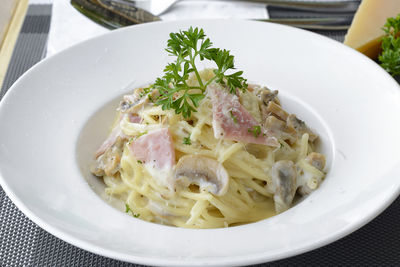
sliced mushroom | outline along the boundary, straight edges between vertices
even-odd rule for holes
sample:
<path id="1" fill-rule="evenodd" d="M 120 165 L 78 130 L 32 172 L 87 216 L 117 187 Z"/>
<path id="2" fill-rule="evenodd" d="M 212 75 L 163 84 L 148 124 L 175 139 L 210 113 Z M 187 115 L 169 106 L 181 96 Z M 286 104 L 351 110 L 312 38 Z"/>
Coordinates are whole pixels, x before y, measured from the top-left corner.
<path id="1" fill-rule="evenodd" d="M 98 157 L 96 161 L 93 164 L 90 169 L 93 174 L 97 176 L 101 176 L 105 175 L 110 176 L 114 175 L 119 170 L 121 157 L 122 156 L 123 148 L 125 143 L 123 138 L 118 137 L 115 143 L 105 151 L 105 153 Z"/>
<path id="2" fill-rule="evenodd" d="M 220 196 L 224 195 L 227 192 L 229 183 L 229 175 L 221 163 L 211 158 L 206 157 L 197 155 L 186 155 L 180 158 L 175 168 L 174 175 L 175 179 L 176 179 L 185 186 L 189 186 L 191 184 L 195 184 L 199 186 L 201 190 L 205 190 L 213 194 Z"/>
<path id="3" fill-rule="evenodd" d="M 278 105 L 280 105 L 279 99 L 277 97 L 278 91 L 276 90 L 272 91 L 265 87 L 259 88 L 259 86 L 256 90 L 256 95 L 258 96 L 260 104 L 260 108 L 263 122 L 269 116 L 269 112 L 267 108 L 270 102 L 273 102 L 277 104 Z"/>
<path id="4" fill-rule="evenodd" d="M 297 118 L 296 115 L 292 114 L 290 114 L 287 118 L 286 120 L 288 129 L 294 131 L 300 136 L 301 136 L 305 133 L 308 133 L 309 135 L 309 139 L 311 142 L 315 141 L 318 137 L 318 135 L 313 132 L 305 123 L 305 122 Z"/>
<path id="5" fill-rule="evenodd" d="M 286 127 L 286 123 L 283 121 L 279 119 L 278 119 L 274 116 L 268 116 L 265 121 L 264 127 L 271 135 L 279 139 L 281 138 Z"/>
<path id="6" fill-rule="evenodd" d="M 266 120 L 264 125 L 266 130 L 273 136 L 279 139 L 285 140 L 291 143 L 295 142 L 296 138 L 296 132 L 291 131 L 286 125 L 286 122 L 283 121 L 271 115 L 272 116 L 268 116 Z"/>
<path id="7" fill-rule="evenodd" d="M 292 202 L 296 192 L 297 186 L 296 180 L 297 178 L 297 173 L 295 165 L 292 161 L 282 160 L 275 163 L 272 168 L 271 172 L 272 182 L 274 189 L 274 199 L 276 212 L 280 213 L 290 208 Z"/>
<path id="8" fill-rule="evenodd" d="M 277 104 L 279 104 L 279 101 L 277 97 L 278 93 L 278 91 L 276 90 L 272 91 L 266 88 L 263 88 L 261 91 L 259 96 L 262 101 L 266 107 L 267 105 L 268 107 L 269 102 L 273 101 L 274 102 Z"/>
<path id="9" fill-rule="evenodd" d="M 154 90 L 154 89 L 148 93 L 144 93 L 143 88 L 137 88 L 133 93 L 133 94 L 124 96 L 119 108 L 123 113 L 128 113 L 135 114 L 147 104 L 150 102 L 150 99 L 156 99 L 158 95 L 158 90 Z"/>
<path id="10" fill-rule="evenodd" d="M 119 110 L 124 113 L 130 108 L 138 103 L 140 100 L 141 99 L 140 94 L 143 89 L 141 88 L 136 88 L 133 93 L 128 95 L 124 95 L 123 98 L 123 99 L 120 103 Z"/>
<path id="11" fill-rule="evenodd" d="M 316 168 L 321 171 L 324 169 L 326 161 L 324 155 L 316 152 L 312 152 L 306 157 L 305 161 Z"/>
<path id="12" fill-rule="evenodd" d="M 272 115 L 281 120 L 286 121 L 289 115 L 286 111 L 282 109 L 282 107 L 275 103 L 276 102 L 270 101 L 266 109 L 267 115 Z"/>
<path id="13" fill-rule="evenodd" d="M 286 124 L 285 122 L 279 119 L 274 116 L 268 116 L 265 122 L 265 128 L 270 130 L 274 132 L 282 132 L 285 130 Z"/>

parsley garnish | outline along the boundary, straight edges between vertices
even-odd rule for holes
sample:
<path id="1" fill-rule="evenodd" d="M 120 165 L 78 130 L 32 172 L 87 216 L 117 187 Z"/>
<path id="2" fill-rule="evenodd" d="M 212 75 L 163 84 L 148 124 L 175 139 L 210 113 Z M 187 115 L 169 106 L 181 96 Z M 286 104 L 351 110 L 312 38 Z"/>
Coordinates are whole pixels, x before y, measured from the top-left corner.
<path id="1" fill-rule="evenodd" d="M 191 145 L 190 134 L 188 137 L 184 137 L 183 140 L 183 144 L 190 145 Z"/>
<path id="2" fill-rule="evenodd" d="M 235 123 L 237 123 L 237 119 L 235 115 L 233 114 L 232 110 L 228 111 L 230 112 L 230 115 L 234 122 Z"/>
<path id="3" fill-rule="evenodd" d="M 144 163 L 140 160 L 138 160 L 136 161 L 140 164 Z"/>
<path id="4" fill-rule="evenodd" d="M 127 213 L 131 212 L 133 217 L 137 218 L 141 215 L 140 214 L 136 213 L 133 212 L 127 203 L 125 203 L 126 210 L 124 211 Z"/>
<path id="5" fill-rule="evenodd" d="M 388 18 L 387 21 L 382 29 L 386 34 L 386 36 L 382 38 L 382 52 L 379 57 L 380 65 L 388 72 L 393 76 L 400 75 L 400 14 L 395 18 Z"/>
<path id="6" fill-rule="evenodd" d="M 167 43 L 167 47 L 166 51 L 172 56 L 176 57 L 175 62 L 168 64 L 164 70 L 164 77 L 156 79 L 154 86 L 158 90 L 160 95 L 156 103 L 157 105 L 161 105 L 163 110 L 168 109 L 174 109 L 176 114 L 182 113 L 183 117 L 189 118 L 192 112 L 196 112 L 200 102 L 205 96 L 205 91 L 208 85 L 214 81 L 226 85 L 231 94 L 235 94 L 237 88 L 243 91 L 247 89 L 246 79 L 242 77 L 243 71 L 238 71 L 231 74 L 226 74 L 227 71 L 234 69 L 234 56 L 227 50 L 212 47 L 212 42 L 205 35 L 203 29 L 195 28 L 190 27 L 187 31 L 182 31 L 175 33 L 170 33 L 170 37 Z M 201 79 L 199 72 L 195 64 L 196 59 L 202 61 L 205 59 L 209 60 L 215 63 L 217 67 L 214 71 L 215 76 L 205 83 Z M 189 86 L 186 82 L 192 72 L 196 76 L 199 86 Z"/>
<path id="7" fill-rule="evenodd" d="M 253 133 L 254 137 L 258 138 L 257 137 L 261 134 L 261 126 L 257 125 L 259 126 L 252 126 L 252 127 L 248 129 L 248 133 L 249 132 Z"/>

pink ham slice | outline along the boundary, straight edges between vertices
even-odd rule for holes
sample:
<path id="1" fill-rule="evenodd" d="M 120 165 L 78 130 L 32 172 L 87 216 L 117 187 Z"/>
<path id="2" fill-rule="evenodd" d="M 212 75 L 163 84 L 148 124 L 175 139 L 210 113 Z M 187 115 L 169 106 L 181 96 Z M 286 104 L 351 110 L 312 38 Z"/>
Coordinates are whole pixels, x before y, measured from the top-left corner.
<path id="1" fill-rule="evenodd" d="M 248 143 L 261 144 L 278 147 L 279 143 L 275 137 L 269 136 L 268 132 L 261 128 L 261 133 L 256 137 L 253 132 L 249 132 L 249 129 L 254 129 L 253 126 L 261 126 L 252 115 L 240 104 L 238 96 L 230 93 L 220 85 L 215 83 L 213 83 L 208 86 L 208 92 L 211 97 L 213 109 L 213 121 L 212 123 L 214 131 L 214 135 L 217 139 L 221 138 Z"/>
<path id="2" fill-rule="evenodd" d="M 175 153 L 171 136 L 167 128 L 160 128 L 152 131 L 140 137 L 130 144 L 130 148 L 135 158 L 141 161 L 146 164 L 151 164 L 156 168 L 160 170 L 167 170 L 171 169 L 175 164 Z"/>

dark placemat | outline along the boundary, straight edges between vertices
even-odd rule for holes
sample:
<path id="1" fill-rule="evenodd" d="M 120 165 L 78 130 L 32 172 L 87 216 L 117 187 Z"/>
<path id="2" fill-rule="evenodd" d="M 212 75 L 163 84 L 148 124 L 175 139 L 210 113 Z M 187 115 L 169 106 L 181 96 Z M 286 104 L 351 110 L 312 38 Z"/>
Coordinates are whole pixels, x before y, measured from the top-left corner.
<path id="1" fill-rule="evenodd" d="M 21 213 L 0 188 L 0 266 L 140 266 L 110 259 L 82 250 L 55 237 L 40 228 Z M 400 266 L 400 198 L 398 198 L 386 211 L 370 223 L 352 234 L 336 242 L 321 248 L 301 255 L 267 264 L 262 264 L 257 266 L 349 266 Z M 18 39 L 0 95 L 0 99 L 15 80 L 34 64 L 42 59 L 44 55 L 50 22 L 51 10 L 51 5 L 30 5 L 21 33 Z M 333 39 L 341 40 L 344 33 L 325 33 Z"/>

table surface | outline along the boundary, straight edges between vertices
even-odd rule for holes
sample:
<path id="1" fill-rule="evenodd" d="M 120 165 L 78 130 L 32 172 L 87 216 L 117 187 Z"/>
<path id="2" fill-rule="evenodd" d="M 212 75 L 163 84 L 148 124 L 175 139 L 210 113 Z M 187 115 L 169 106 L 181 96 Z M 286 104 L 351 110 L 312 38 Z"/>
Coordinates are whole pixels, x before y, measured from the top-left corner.
<path id="1" fill-rule="evenodd" d="M 138 266 L 96 255 L 80 249 L 53 236 L 37 226 L 18 210 L 0 187 L 0 266 Z M 400 260 L 400 197 L 392 205 L 374 220 L 357 231 L 342 239 L 324 247 L 291 258 L 257 266 L 321 266 L 329 265 L 360 266 L 400 266 Z M 51 5 L 30 5 L 9 66 L 0 94 L 0 99 L 19 76 L 44 57 L 51 16 Z M 344 32 L 319 32 L 339 41 L 343 40 Z M 279 10 L 270 10 L 270 17 L 286 16 Z"/>

